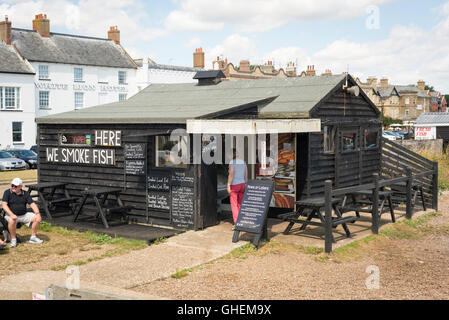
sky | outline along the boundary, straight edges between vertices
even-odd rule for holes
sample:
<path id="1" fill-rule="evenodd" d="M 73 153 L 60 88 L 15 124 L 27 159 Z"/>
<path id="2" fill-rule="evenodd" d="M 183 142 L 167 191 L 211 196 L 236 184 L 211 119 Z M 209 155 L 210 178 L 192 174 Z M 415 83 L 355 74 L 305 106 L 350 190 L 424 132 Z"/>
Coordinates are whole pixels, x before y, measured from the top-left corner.
<path id="1" fill-rule="evenodd" d="M 14 27 L 31 29 L 34 16 L 39 13 L 45 13 L 50 20 L 51 32 L 57 32 L 106 38 L 109 26 L 117 26 L 121 33 L 121 44 L 133 58 L 149 57 L 158 63 L 192 67 L 195 48 L 202 47 L 206 57 L 206 68 L 211 68 L 213 60 L 218 56 L 226 58 L 236 66 L 243 59 L 251 60 L 251 64 L 262 64 L 271 59 L 277 68 L 284 67 L 290 61 L 297 63 L 297 71 L 306 70 L 308 65 L 314 65 L 318 75 L 329 69 L 334 73 L 348 72 L 364 81 L 370 76 L 387 77 L 392 84 L 415 84 L 420 79 L 443 93 L 449 93 L 449 1 L 381 0 L 167 0 L 101 0 L 47 0 L 43 1 L 23 0 L 0 0 L 0 20 L 6 14 Z"/>

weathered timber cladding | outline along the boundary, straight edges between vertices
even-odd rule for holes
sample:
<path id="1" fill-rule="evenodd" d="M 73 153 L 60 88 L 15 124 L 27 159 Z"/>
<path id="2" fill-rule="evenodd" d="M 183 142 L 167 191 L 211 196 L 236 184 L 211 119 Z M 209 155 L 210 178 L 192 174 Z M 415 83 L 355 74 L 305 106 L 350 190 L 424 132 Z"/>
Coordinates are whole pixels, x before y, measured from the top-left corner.
<path id="1" fill-rule="evenodd" d="M 134 207 L 130 214 L 139 221 L 145 222 L 147 213 L 146 206 L 146 185 L 145 176 L 140 176 L 126 175 L 126 185 L 125 187 L 123 145 L 126 143 L 143 143 L 147 145 L 147 149 L 148 169 L 150 170 L 154 167 L 155 159 L 155 140 L 154 133 L 182 127 L 181 125 L 158 124 L 149 126 L 147 125 L 125 124 L 95 125 L 39 124 L 39 182 L 65 182 L 69 183 L 67 187 L 71 195 L 76 196 L 80 196 L 80 192 L 86 188 L 96 186 L 126 188 L 121 198 L 126 204 Z M 84 133 L 93 132 L 96 130 L 120 130 L 122 133 L 122 147 L 106 147 L 109 149 L 115 149 L 116 162 L 115 166 L 101 166 L 69 164 L 48 163 L 46 157 L 46 147 L 59 147 L 59 133 Z"/>
<path id="2" fill-rule="evenodd" d="M 309 161 L 308 176 L 305 189 L 308 192 L 301 192 L 300 197 L 306 197 L 322 196 L 324 192 L 324 180 L 333 180 L 333 187 L 339 188 L 371 182 L 373 173 L 380 172 L 381 150 L 379 143 L 375 148 L 365 148 L 364 133 L 366 128 L 377 130 L 381 135 L 381 126 L 378 120 L 379 113 L 366 99 L 362 93 L 358 98 L 344 92 L 342 88 L 338 87 L 310 111 L 310 118 L 320 118 L 322 122 L 322 129 L 327 125 L 336 127 L 335 146 L 334 152 L 324 152 L 324 133 L 309 133 L 308 149 L 302 149 L 302 153 L 307 150 Z M 357 136 L 357 145 L 356 150 L 343 152 L 341 144 L 343 132 L 355 132 Z"/>

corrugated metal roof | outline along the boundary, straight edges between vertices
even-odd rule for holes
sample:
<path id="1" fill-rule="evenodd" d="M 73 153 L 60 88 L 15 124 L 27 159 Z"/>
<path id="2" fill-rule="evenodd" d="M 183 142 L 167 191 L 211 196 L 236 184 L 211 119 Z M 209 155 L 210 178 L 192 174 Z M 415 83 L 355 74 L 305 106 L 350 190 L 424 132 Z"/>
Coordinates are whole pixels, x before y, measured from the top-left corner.
<path id="1" fill-rule="evenodd" d="M 12 73 L 31 74 L 35 73 L 29 65 L 23 60 L 20 57 L 16 51 L 13 46 L 4 44 L 1 40 L 0 43 L 0 72 L 5 73 Z"/>
<path id="2" fill-rule="evenodd" d="M 278 114 L 290 114 L 296 117 L 308 118 L 310 110 L 328 94 L 338 84 L 344 80 L 344 75 L 337 76 L 292 78 L 225 81 L 215 85 L 199 86 L 194 83 L 170 84 L 152 84 L 128 100 L 39 118 L 35 121 L 39 123 L 185 123 L 185 119 L 193 119 L 246 105 L 258 105 L 260 109 L 260 114 L 266 116 Z"/>
<path id="3" fill-rule="evenodd" d="M 445 124 L 449 125 L 449 113 L 445 112 L 428 112 L 426 113 L 422 113 L 417 119 L 415 123 L 418 125 L 425 124 L 441 124 L 445 123 Z"/>
<path id="4" fill-rule="evenodd" d="M 88 37 L 51 33 L 49 38 L 41 37 L 36 31 L 22 29 L 12 28 L 12 41 L 24 58 L 30 61 L 85 65 L 124 68 L 137 68 L 137 66 L 120 45 L 115 44 L 112 40 Z"/>

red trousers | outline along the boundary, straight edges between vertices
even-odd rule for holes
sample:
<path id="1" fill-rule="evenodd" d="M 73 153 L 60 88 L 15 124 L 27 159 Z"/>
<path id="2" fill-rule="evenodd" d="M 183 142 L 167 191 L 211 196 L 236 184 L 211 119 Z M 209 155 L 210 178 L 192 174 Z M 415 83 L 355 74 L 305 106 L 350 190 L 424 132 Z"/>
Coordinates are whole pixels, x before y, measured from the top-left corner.
<path id="1" fill-rule="evenodd" d="M 233 217 L 234 224 L 236 223 L 241 204 L 242 202 L 245 189 L 245 183 L 241 183 L 243 184 L 231 185 L 230 201 Z"/>

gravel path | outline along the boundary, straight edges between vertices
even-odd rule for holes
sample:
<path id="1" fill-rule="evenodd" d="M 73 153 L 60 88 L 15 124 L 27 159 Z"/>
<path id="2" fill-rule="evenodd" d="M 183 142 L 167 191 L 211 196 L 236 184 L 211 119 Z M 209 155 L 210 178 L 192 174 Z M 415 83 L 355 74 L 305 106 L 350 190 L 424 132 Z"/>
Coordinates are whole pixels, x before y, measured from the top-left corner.
<path id="1" fill-rule="evenodd" d="M 395 239 L 380 237 L 376 240 L 362 245 L 355 254 L 343 257 L 334 254 L 325 262 L 320 260 L 321 255 L 311 255 L 299 252 L 294 246 L 277 246 L 268 245 L 244 259 L 238 258 L 223 258 L 194 270 L 185 277 L 177 279 L 171 278 L 156 281 L 133 289 L 139 292 L 148 293 L 175 299 L 449 299 L 449 194 L 441 195 L 439 204 L 442 215 L 434 217 L 426 225 L 429 229 L 424 236 L 407 239 Z M 369 275 L 365 270 L 372 265 L 377 266 L 380 272 L 379 289 L 367 289 L 365 283 Z"/>

